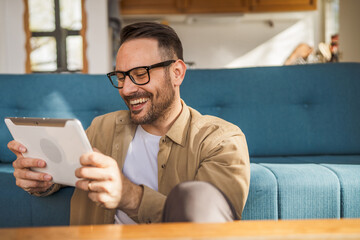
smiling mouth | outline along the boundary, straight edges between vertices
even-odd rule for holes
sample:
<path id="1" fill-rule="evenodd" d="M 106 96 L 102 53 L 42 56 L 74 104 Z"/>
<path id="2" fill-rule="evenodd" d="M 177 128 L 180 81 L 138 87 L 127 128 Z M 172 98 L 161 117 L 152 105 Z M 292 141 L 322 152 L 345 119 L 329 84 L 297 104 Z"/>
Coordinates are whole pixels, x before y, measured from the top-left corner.
<path id="1" fill-rule="evenodd" d="M 130 105 L 129 107 L 132 113 L 136 114 L 140 113 L 143 108 L 145 105 L 149 100 L 149 98 L 136 98 L 138 99 L 133 99 L 129 101 L 129 105 Z"/>
<path id="2" fill-rule="evenodd" d="M 141 98 L 137 99 L 134 99 L 129 101 L 130 105 L 136 105 L 134 106 L 139 105 L 145 103 L 150 99 L 148 98 Z"/>

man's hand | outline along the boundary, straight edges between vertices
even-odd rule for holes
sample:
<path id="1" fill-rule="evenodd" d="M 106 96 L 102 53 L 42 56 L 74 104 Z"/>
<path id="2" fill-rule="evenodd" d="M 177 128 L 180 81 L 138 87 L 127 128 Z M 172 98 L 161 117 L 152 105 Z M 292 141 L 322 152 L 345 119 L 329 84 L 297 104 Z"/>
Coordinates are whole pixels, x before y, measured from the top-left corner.
<path id="1" fill-rule="evenodd" d="M 8 142 L 8 148 L 18 157 L 13 163 L 14 170 L 14 174 L 16 181 L 16 185 L 20 187 L 26 191 L 30 193 L 39 193 L 44 192 L 50 188 L 53 185 L 52 180 L 52 176 L 48 174 L 32 171 L 31 168 L 43 168 L 46 166 L 46 162 L 40 159 L 24 158 L 22 154 L 27 151 L 26 147 L 19 143 L 15 141 Z"/>
<path id="2" fill-rule="evenodd" d="M 136 215 L 141 201 L 143 191 L 142 187 L 133 183 L 124 176 L 120 171 L 117 162 L 112 158 L 104 155 L 95 149 L 95 152 L 85 154 L 80 157 L 80 162 L 83 167 L 79 168 L 75 171 L 75 175 L 84 180 L 80 180 L 76 183 L 76 187 L 89 192 L 88 197 L 99 205 L 109 209 L 113 209 L 117 208 L 122 210 L 129 215 Z"/>

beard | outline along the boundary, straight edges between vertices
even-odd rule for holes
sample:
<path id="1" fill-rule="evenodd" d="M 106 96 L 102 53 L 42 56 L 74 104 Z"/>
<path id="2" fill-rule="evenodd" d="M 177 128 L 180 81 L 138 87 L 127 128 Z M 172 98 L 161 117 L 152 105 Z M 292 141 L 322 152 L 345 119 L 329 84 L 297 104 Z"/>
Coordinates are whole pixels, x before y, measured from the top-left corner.
<path id="1" fill-rule="evenodd" d="M 172 104 L 175 98 L 175 90 L 172 88 L 170 76 L 166 72 L 164 79 L 164 81 L 161 88 L 157 89 L 155 97 L 153 93 L 147 92 L 137 93 L 131 96 L 127 96 L 125 99 L 129 107 L 130 99 L 135 98 L 149 98 L 149 102 L 151 103 L 150 108 L 145 114 L 144 116 L 140 117 L 137 115 L 144 110 L 138 111 L 140 112 L 134 111 L 130 111 L 130 118 L 132 123 L 138 125 L 151 124 L 161 118 L 166 118 L 168 112 L 170 112 Z"/>

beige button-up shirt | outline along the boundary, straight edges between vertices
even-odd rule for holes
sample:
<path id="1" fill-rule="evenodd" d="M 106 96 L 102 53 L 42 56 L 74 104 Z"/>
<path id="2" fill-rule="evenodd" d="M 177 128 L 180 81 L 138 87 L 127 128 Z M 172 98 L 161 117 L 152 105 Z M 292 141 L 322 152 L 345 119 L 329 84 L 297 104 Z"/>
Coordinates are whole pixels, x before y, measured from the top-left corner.
<path id="1" fill-rule="evenodd" d="M 216 186 L 227 196 L 234 206 L 240 217 L 248 195 L 250 176 L 250 168 L 248 151 L 245 137 L 241 130 L 236 126 L 219 118 L 211 116 L 204 116 L 195 110 L 187 106 L 182 101 L 183 107 L 182 112 L 171 127 L 167 134 L 160 139 L 160 146 L 158 156 L 158 192 L 145 185 L 141 202 L 137 216 L 130 216 L 138 223 L 153 223 L 161 221 L 162 213 L 166 198 L 172 188 L 181 182 L 195 180 L 209 182 Z M 129 145 L 135 135 L 136 125 L 131 123 L 129 111 L 118 111 L 95 118 L 86 132 L 92 146 L 98 149 L 106 155 L 110 156 L 116 160 L 120 169 L 122 170 Z M 87 197 L 88 193 L 76 188 L 71 201 L 71 208 L 70 225 L 97 224 L 113 224 L 116 210 L 109 210 L 97 206 Z"/>

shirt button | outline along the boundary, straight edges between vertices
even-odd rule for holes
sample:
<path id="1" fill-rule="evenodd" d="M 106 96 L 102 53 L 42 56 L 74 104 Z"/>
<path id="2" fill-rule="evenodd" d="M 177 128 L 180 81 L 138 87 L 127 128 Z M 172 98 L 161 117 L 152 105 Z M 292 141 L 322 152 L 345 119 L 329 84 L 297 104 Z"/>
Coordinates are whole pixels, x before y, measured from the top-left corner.
<path id="1" fill-rule="evenodd" d="M 166 167 L 166 164 L 162 164 L 161 167 L 164 168 Z"/>
<path id="2" fill-rule="evenodd" d="M 163 140 L 162 138 L 162 142 L 165 143 L 166 141 L 165 137 Z"/>
<path id="3" fill-rule="evenodd" d="M 115 146 L 116 150 L 120 149 L 119 148 L 119 145 L 117 143 Z"/>

